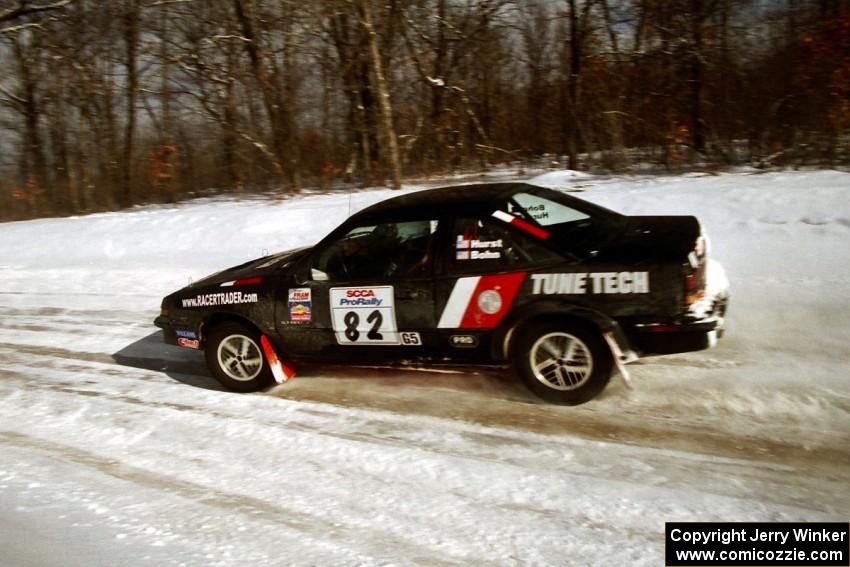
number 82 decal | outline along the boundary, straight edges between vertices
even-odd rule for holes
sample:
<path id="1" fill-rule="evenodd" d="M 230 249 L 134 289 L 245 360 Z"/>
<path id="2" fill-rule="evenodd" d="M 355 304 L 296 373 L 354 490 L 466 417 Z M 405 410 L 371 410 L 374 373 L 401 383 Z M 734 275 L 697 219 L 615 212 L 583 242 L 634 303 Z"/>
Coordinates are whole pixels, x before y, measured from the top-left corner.
<path id="1" fill-rule="evenodd" d="M 338 343 L 344 345 L 420 345 L 421 341 L 418 333 L 410 332 L 399 333 L 396 324 L 394 305 L 394 291 L 392 286 L 379 286 L 375 287 L 357 287 L 331 288 L 329 293 L 333 330 Z"/>

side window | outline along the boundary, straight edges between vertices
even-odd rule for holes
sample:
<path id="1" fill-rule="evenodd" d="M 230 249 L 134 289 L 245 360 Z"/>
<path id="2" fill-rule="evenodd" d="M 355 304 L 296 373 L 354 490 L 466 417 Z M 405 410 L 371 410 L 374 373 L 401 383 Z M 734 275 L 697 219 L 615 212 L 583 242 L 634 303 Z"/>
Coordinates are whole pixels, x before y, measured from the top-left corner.
<path id="1" fill-rule="evenodd" d="M 352 229 L 341 238 L 318 252 L 312 267 L 311 277 L 318 281 L 344 281 L 377 280 L 389 278 L 410 278 L 425 277 L 430 273 L 433 257 L 434 238 L 438 224 L 436 220 L 395 222 L 358 226 Z"/>
<path id="2" fill-rule="evenodd" d="M 542 226 L 547 226 L 590 219 L 589 215 L 565 205 L 561 204 L 540 196 L 527 193 L 516 193 L 508 205 L 508 212 L 519 214 L 521 210 Z"/>
<path id="3" fill-rule="evenodd" d="M 500 221 L 489 219 L 460 218 L 455 221 L 448 264 L 448 273 L 453 274 L 468 274 L 517 270 L 537 265 L 565 260 L 533 237 L 511 229 Z"/>

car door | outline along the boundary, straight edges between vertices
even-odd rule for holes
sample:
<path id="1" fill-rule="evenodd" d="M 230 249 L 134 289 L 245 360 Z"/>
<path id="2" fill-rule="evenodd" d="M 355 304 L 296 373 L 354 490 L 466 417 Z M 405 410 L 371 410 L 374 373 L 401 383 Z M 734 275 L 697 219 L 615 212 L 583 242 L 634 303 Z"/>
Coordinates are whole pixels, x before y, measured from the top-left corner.
<path id="1" fill-rule="evenodd" d="M 367 219 L 349 226 L 335 237 L 320 244 L 310 256 L 304 269 L 305 281 L 288 290 L 289 322 L 281 333 L 284 341 L 299 351 L 329 360 L 343 360 L 347 362 L 378 363 L 424 358 L 432 354 L 435 344 L 435 319 L 433 261 L 439 224 L 434 218 L 409 218 L 404 220 Z M 309 324 L 295 324 L 294 319 L 305 316 L 303 302 L 309 300 Z"/>
<path id="2" fill-rule="evenodd" d="M 557 265 L 565 262 L 565 256 L 545 245 L 539 238 L 513 228 L 509 224 L 490 214 L 471 215 L 453 218 L 441 264 L 440 274 L 436 279 L 436 302 L 438 310 L 438 334 L 445 351 L 455 361 L 477 363 L 489 361 L 492 353 L 491 340 L 495 329 L 511 310 L 516 302 L 523 301 L 522 290 L 528 287 L 528 272 L 543 266 Z"/>

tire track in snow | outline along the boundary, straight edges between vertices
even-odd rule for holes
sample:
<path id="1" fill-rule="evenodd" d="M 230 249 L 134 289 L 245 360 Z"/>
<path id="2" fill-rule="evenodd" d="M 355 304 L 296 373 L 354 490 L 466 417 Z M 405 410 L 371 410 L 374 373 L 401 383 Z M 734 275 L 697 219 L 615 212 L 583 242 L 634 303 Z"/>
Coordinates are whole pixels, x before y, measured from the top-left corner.
<path id="1" fill-rule="evenodd" d="M 283 421 L 252 415 L 250 422 L 267 430 L 296 431 L 308 435 L 379 446 L 402 448 L 413 447 L 433 455 L 509 465 L 528 470 L 563 467 L 563 460 L 542 455 L 541 449 L 557 453 L 571 453 L 576 444 L 548 436 L 545 440 L 529 441 L 495 432 L 463 431 L 459 424 L 460 436 L 469 442 L 464 450 L 445 445 L 443 438 L 425 439 L 412 435 L 405 436 L 405 427 L 397 422 L 400 416 L 393 414 L 375 414 L 365 427 L 357 427 L 356 431 L 334 431 L 317 429 L 317 423 L 296 418 L 299 412 Z M 835 493 L 840 494 L 846 479 L 835 482 L 820 480 L 814 485 L 798 474 L 802 466 L 811 471 L 830 463 L 831 474 L 826 478 L 834 478 L 836 474 L 829 455 L 809 454 L 805 463 L 772 462 L 763 456 L 754 460 L 750 454 L 745 461 L 741 457 L 720 459 L 699 453 L 677 450 L 673 452 L 663 451 L 648 459 L 655 470 L 664 470 L 666 474 L 698 468 L 704 473 L 713 471 L 717 478 L 735 477 L 740 482 L 773 487 L 755 493 L 721 483 L 710 483 L 702 488 L 704 492 L 726 497 L 748 499 L 827 512 L 840 505 L 834 498 L 827 507 L 809 501 L 800 493 L 811 493 L 834 484 Z M 220 408 L 143 398 L 129 393 L 117 394 L 82 388 L 67 380 L 53 385 L 29 380 L 23 375 L 16 375 L 26 389 L 59 392 L 148 408 L 166 409 L 207 416 L 223 421 L 245 420 L 245 415 Z M 598 462 L 573 463 L 568 473 L 580 477 L 604 479 L 610 482 L 623 482 L 622 470 L 597 468 Z M 625 481 L 674 489 L 682 487 L 678 483 L 658 480 L 652 475 L 633 475 Z M 513 458 L 498 454 L 505 447 L 519 448 L 534 457 Z M 788 490 L 790 483 L 796 490 Z"/>
<path id="2" fill-rule="evenodd" d="M 237 513 L 255 520 L 262 520 L 285 527 L 311 539 L 323 540 L 328 539 L 343 547 L 347 547 L 354 541 L 374 557 L 390 561 L 402 557 L 416 564 L 429 565 L 460 565 L 460 562 L 437 558 L 431 548 L 414 545 L 411 541 L 396 539 L 391 533 L 354 526 L 329 525 L 325 519 L 247 495 L 219 490 L 207 485 L 199 484 L 156 473 L 99 456 L 93 453 L 62 444 L 11 431 L 0 431 L 0 442 L 24 449 L 37 451 L 43 454 L 92 469 L 108 476 L 156 490 L 178 495 L 197 503 L 222 510 L 228 513 Z"/>
<path id="3" fill-rule="evenodd" d="M 850 446 L 841 443 L 815 447 L 785 439 L 770 439 L 708 428 L 682 429 L 663 417 L 632 416 L 624 415 L 612 416 L 583 408 L 561 408 L 538 403 L 524 403 L 502 396 L 504 387 L 496 380 L 490 380 L 494 390 L 479 389 L 475 391 L 430 387 L 426 380 L 400 391 L 387 380 L 377 384 L 366 380 L 321 376 L 297 379 L 287 385 L 269 390 L 266 394 L 290 400 L 319 403 L 351 408 L 366 408 L 411 415 L 419 415 L 547 434 L 569 434 L 588 439 L 746 459 L 752 458 L 754 446 L 760 459 L 813 467 L 819 464 L 830 469 L 850 465 Z M 119 363 L 110 355 L 83 352 L 55 347 L 22 346 L 0 342 L 0 348 L 11 352 L 20 351 L 28 355 L 53 357 L 60 369 L 64 360 L 96 363 L 114 368 L 104 370 L 95 368 L 95 375 L 102 371 L 108 375 L 110 380 L 158 382 L 178 386 L 176 381 L 161 374 L 158 370 L 140 373 Z M 168 361 L 168 372 L 197 375 L 200 368 L 195 364 Z M 25 360 L 8 360 L 11 354 L 5 354 L 7 361 L 39 368 L 40 364 Z M 347 372 L 336 368 L 329 368 L 333 372 Z M 0 361 L 4 361 L 4 353 L 0 349 Z M 204 376 L 213 385 L 212 378 Z"/>
<path id="4" fill-rule="evenodd" d="M 470 392 L 461 381 L 453 381 L 448 388 L 422 380 L 397 395 L 398 388 L 385 387 L 370 380 L 355 384 L 346 378 L 346 370 L 320 367 L 319 376 L 298 380 L 284 387 L 271 390 L 268 395 L 295 400 L 351 408 L 364 408 L 445 419 L 552 435 L 567 433 L 581 438 L 733 458 L 752 459 L 752 447 L 758 447 L 758 458 L 797 466 L 803 464 L 814 469 L 825 469 L 830 476 L 835 468 L 850 464 L 850 454 L 842 446 L 814 448 L 739 434 L 731 438 L 728 432 L 705 429 L 680 429 L 664 418 L 622 415 L 613 418 L 585 408 L 556 408 L 525 400 L 501 380 L 478 377 L 475 391 Z M 151 368 L 149 359 L 135 360 L 152 371 L 139 371 L 116 361 L 114 355 L 87 352 L 61 347 L 6 343 L 0 343 L 0 360 L 37 371 L 44 366 L 44 358 L 52 360 L 49 366 L 72 373 L 68 383 L 73 379 L 73 373 L 88 372 L 90 377 L 107 376 L 111 386 L 117 378 L 128 387 L 139 381 L 179 386 L 175 381 L 162 375 L 163 366 Z M 53 319 L 62 310 L 46 308 L 33 310 L 15 309 L 14 316 Z M 198 364 L 167 360 L 168 373 L 199 374 Z M 114 327 L 124 329 L 122 317 L 131 313 L 99 310 L 77 310 L 78 314 L 97 312 L 102 317 L 116 316 Z M 349 440 L 369 442 L 387 442 L 379 436 L 355 435 Z M 736 473 L 739 478 L 759 478 L 759 473 L 750 473 L 741 465 Z M 152 405 L 154 401 L 125 397 L 124 402 Z M 91 396 L 104 396 L 96 391 L 73 392 L 65 386 L 69 393 Z M 689 362 L 683 358 L 669 361 L 674 365 Z M 232 419 L 237 416 L 220 414 L 217 418 Z M 196 406 L 182 405 L 182 410 L 187 411 Z M 327 370 L 343 377 L 327 376 Z M 21 353 L 37 359 L 20 358 Z M 780 497 L 779 503 L 790 504 Z M 493 439 L 494 447 L 501 441 Z M 776 500 L 767 495 L 766 500 Z"/>

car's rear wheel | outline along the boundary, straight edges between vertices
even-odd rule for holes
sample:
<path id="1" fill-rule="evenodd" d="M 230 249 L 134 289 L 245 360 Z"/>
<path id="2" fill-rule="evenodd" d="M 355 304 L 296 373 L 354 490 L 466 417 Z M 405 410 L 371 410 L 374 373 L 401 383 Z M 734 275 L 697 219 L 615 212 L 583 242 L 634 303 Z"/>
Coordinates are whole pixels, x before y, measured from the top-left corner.
<path id="1" fill-rule="evenodd" d="M 260 390 L 270 385 L 272 381 L 272 375 L 262 351 L 259 333 L 245 325 L 229 321 L 215 327 L 208 337 L 205 352 L 207 365 L 215 378 L 227 388 L 239 392 L 251 392 Z"/>
<path id="2" fill-rule="evenodd" d="M 514 363 L 517 372 L 527 387 L 538 396 L 548 402 L 565 405 L 577 405 L 591 400 L 605 388 L 611 376 L 613 359 L 610 351 L 600 334 L 580 325 L 568 322 L 549 322 L 530 325 L 520 332 L 514 355 Z"/>

